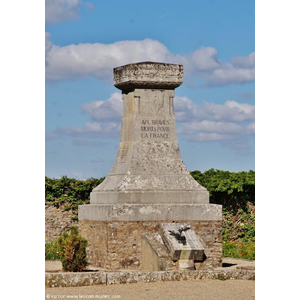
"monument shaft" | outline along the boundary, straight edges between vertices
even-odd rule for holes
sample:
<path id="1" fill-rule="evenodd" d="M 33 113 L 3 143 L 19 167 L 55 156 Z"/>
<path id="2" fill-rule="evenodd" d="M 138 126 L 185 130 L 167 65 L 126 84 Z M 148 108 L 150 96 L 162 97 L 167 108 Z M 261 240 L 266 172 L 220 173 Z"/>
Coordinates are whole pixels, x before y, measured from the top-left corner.
<path id="1" fill-rule="evenodd" d="M 207 190 L 198 184 L 191 176 L 183 163 L 178 145 L 176 130 L 176 124 L 173 105 L 174 93 L 174 88 L 180 85 L 183 81 L 183 69 L 181 65 L 151 63 L 146 62 L 128 65 L 114 69 L 114 83 L 117 88 L 122 89 L 123 109 L 120 142 L 116 160 L 112 169 L 104 182 L 94 189 L 91 194 L 91 204 L 111 203 L 209 203 L 209 198 Z"/>

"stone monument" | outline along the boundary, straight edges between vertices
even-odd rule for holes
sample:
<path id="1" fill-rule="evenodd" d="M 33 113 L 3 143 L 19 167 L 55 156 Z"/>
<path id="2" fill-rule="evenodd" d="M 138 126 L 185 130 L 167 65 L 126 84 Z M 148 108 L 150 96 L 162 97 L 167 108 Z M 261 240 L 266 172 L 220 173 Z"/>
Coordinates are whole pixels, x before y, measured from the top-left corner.
<path id="1" fill-rule="evenodd" d="M 109 174 L 104 181 L 91 192 L 90 199 L 90 204 L 79 206 L 79 228 L 82 235 L 87 238 L 89 243 L 88 254 L 89 262 L 96 266 L 112 269 L 120 269 L 124 268 L 137 269 L 142 269 L 142 236 L 152 233 L 157 234 L 162 223 L 190 223 L 205 249 L 201 265 L 220 266 L 222 255 L 221 229 L 222 211 L 221 205 L 209 204 L 209 192 L 194 180 L 185 166 L 181 157 L 177 139 L 175 118 L 173 102 L 174 96 L 174 89 L 183 83 L 183 65 L 149 62 L 141 62 L 114 68 L 114 85 L 122 91 L 123 111 L 119 148 L 115 162 Z"/>

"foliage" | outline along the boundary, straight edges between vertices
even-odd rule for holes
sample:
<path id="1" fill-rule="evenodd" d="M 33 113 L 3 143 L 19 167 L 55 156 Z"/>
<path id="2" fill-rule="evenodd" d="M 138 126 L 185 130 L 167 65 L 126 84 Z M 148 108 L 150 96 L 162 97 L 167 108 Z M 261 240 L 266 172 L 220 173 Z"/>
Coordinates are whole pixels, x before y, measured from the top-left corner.
<path id="1" fill-rule="evenodd" d="M 58 208 L 62 205 L 65 211 L 69 210 L 73 211 L 74 216 L 72 216 L 72 220 L 77 220 L 78 205 L 84 204 L 88 204 L 89 202 L 90 193 L 92 189 L 99 185 L 105 178 L 96 179 L 94 178 L 90 178 L 86 180 L 78 180 L 64 176 L 59 179 L 52 179 L 46 176 L 45 179 L 45 195 L 46 203 L 51 204 Z"/>
<path id="2" fill-rule="evenodd" d="M 255 216 L 253 212 L 249 211 L 245 211 L 241 209 L 236 213 L 229 212 L 223 207 L 223 222 L 222 226 L 223 230 L 222 235 L 223 241 L 227 242 L 230 241 L 235 241 L 239 240 L 242 242 L 255 242 Z"/>
<path id="3" fill-rule="evenodd" d="M 190 173 L 198 183 L 205 187 L 209 191 L 210 195 L 210 203 L 221 204 L 229 210 L 232 210 L 236 212 L 239 208 L 246 209 L 247 207 L 247 201 L 255 205 L 255 172 L 251 170 L 247 172 L 233 172 L 211 169 L 202 173 L 199 171 L 194 171 Z"/>
<path id="4" fill-rule="evenodd" d="M 79 272 L 83 271 L 88 264 L 87 262 L 86 255 L 87 240 L 82 237 L 78 234 L 78 228 L 73 225 L 70 229 L 70 233 L 64 232 L 57 240 L 58 247 L 61 249 L 61 253 L 60 257 L 62 265 L 64 271 L 75 272 Z"/>
<path id="5" fill-rule="evenodd" d="M 255 172 L 250 170 L 249 172 L 231 172 L 211 169 L 202 173 L 199 171 L 194 171 L 190 173 L 198 183 L 207 188 L 210 194 L 210 203 L 221 204 L 223 207 L 222 235 L 223 241 L 223 256 L 238 258 L 253 259 L 255 258 L 255 203 Z"/>
<path id="6" fill-rule="evenodd" d="M 250 208 L 246 211 L 239 209 L 237 213 L 226 211 L 226 208 L 223 208 L 222 236 L 223 240 L 223 256 L 228 257 L 250 259 L 255 259 L 255 216 L 253 212 Z"/>
<path id="7" fill-rule="evenodd" d="M 211 169 L 204 172 L 196 171 L 190 172 L 194 179 L 208 190 L 210 194 L 210 203 L 221 204 L 223 207 L 223 221 L 222 225 L 223 229 L 222 233 L 223 241 L 223 255 L 225 256 L 254 259 L 255 227 L 255 172 L 251 170 L 247 172 L 233 172 Z M 105 178 L 96 179 L 91 178 L 84 181 L 70 178 L 64 176 L 60 179 L 51 179 L 47 177 L 45 181 L 46 185 L 46 203 L 58 207 L 62 206 L 65 211 L 70 210 L 73 212 L 72 218 L 73 222 L 78 220 L 78 205 L 89 203 L 89 196 L 92 189 L 99 185 Z"/>
<path id="8" fill-rule="evenodd" d="M 60 249 L 56 241 L 52 241 L 48 243 L 45 243 L 45 260 L 59 260 L 60 258 Z"/>
<path id="9" fill-rule="evenodd" d="M 255 258 L 255 243 L 251 241 L 250 241 L 246 243 L 238 243 L 234 241 L 225 242 L 224 240 L 223 245 L 223 256 L 225 257 L 240 258 L 254 260 Z"/>

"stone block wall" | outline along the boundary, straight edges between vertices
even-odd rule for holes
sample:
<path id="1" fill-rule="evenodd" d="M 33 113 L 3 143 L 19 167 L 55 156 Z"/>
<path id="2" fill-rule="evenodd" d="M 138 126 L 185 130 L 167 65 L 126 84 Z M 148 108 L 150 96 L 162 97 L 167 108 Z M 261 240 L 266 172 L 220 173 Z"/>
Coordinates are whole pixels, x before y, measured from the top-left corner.
<path id="1" fill-rule="evenodd" d="M 72 210 L 66 211 L 65 212 L 63 207 L 61 207 L 57 208 L 52 205 L 47 205 L 46 203 L 45 208 L 45 242 L 48 242 L 54 240 L 61 235 L 64 231 L 68 231 L 69 230 L 71 226 L 76 226 L 78 225 L 78 221 L 76 221 L 72 220 L 73 213 Z"/>
<path id="2" fill-rule="evenodd" d="M 81 220 L 79 223 L 79 231 L 80 235 L 86 238 L 89 242 L 87 250 L 88 260 L 91 265 L 107 269 L 116 270 L 122 269 L 141 270 L 142 260 L 142 234 L 151 233 L 159 233 L 161 221 L 101 221 Z M 203 245 L 205 250 L 205 260 L 202 262 L 196 262 L 196 268 L 199 269 L 210 267 L 220 267 L 222 263 L 222 221 L 176 221 L 179 223 L 189 223 Z"/>

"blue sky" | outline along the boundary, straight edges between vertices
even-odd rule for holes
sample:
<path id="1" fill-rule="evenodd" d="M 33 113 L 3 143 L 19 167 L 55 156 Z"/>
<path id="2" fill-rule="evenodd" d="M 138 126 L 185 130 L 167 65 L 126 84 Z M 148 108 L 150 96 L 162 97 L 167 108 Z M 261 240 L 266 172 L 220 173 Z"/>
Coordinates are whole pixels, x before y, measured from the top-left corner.
<path id="1" fill-rule="evenodd" d="M 46 63 L 45 108 L 46 158 L 45 170 L 48 177 L 60 177 L 64 175 L 81 179 L 106 176 L 111 168 L 117 153 L 122 103 L 119 90 L 114 87 L 112 81 L 112 69 L 123 64 L 140 61 L 157 61 L 184 64 L 184 84 L 176 89 L 175 108 L 179 145 L 183 159 L 188 169 L 205 171 L 211 168 L 233 171 L 246 171 L 255 169 L 254 137 L 255 87 L 254 83 L 255 39 L 255 12 L 254 1 L 119 1 L 46 0 Z"/>

